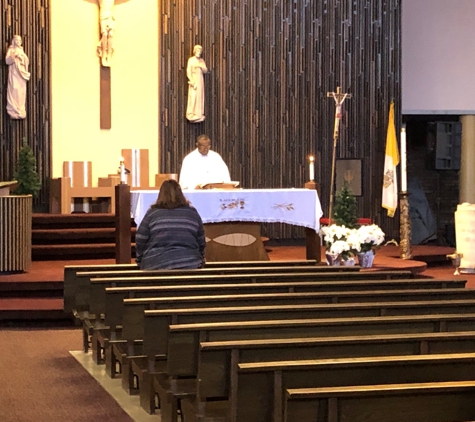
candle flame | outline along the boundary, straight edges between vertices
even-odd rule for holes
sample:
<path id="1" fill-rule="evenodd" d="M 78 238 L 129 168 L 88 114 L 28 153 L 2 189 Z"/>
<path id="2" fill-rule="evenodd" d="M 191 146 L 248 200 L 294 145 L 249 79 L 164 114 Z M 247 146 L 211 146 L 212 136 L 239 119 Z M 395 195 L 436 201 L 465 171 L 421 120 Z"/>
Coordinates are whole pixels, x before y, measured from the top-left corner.
<path id="1" fill-rule="evenodd" d="M 308 158 L 310 162 L 313 162 L 314 160 L 314 156 L 312 155 L 311 154 Z"/>

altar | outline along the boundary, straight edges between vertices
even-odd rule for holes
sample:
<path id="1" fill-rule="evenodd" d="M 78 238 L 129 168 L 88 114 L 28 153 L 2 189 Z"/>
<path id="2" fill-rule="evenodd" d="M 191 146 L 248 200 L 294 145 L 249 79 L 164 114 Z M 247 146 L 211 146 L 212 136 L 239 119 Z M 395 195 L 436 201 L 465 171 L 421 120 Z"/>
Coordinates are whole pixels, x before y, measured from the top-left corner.
<path id="1" fill-rule="evenodd" d="M 316 190 L 306 189 L 243 189 L 217 190 L 189 190 L 183 192 L 185 196 L 198 211 L 204 223 L 207 243 L 206 252 L 206 260 L 211 261 L 266 260 L 268 257 L 260 237 L 260 223 L 282 223 L 300 226 L 307 228 L 307 259 L 315 259 L 320 262 L 319 249 L 317 258 L 315 251 L 309 251 L 309 242 L 312 249 L 316 249 L 314 243 L 319 240 L 317 234 L 320 228 L 321 206 Z M 150 205 L 156 202 L 159 190 L 137 190 L 131 192 L 131 213 L 138 227 Z"/>

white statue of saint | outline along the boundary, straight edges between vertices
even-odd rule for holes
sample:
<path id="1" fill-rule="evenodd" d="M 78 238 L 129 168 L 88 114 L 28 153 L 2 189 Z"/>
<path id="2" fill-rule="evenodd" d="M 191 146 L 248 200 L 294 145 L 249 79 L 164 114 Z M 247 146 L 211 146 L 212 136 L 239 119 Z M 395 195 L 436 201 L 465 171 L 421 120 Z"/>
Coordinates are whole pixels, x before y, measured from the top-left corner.
<path id="1" fill-rule="evenodd" d="M 26 116 L 26 110 L 25 106 L 26 102 L 26 83 L 30 78 L 30 73 L 28 72 L 29 60 L 22 47 L 22 37 L 15 34 L 8 49 L 5 60 L 7 65 L 9 66 L 7 92 L 7 113 L 14 119 L 24 119 Z"/>
<path id="2" fill-rule="evenodd" d="M 204 79 L 203 74 L 208 72 L 205 62 L 201 56 L 203 50 L 201 45 L 195 45 L 193 49 L 193 56 L 188 59 L 186 72 L 188 80 L 188 97 L 186 113 L 186 118 L 193 123 L 198 123 L 205 120 L 204 109 L 204 101 L 205 97 L 204 92 Z"/>
<path id="3" fill-rule="evenodd" d="M 101 62 L 104 67 L 110 67 L 111 58 L 114 50 L 113 46 L 114 26 L 115 21 L 113 13 L 115 0 L 98 0 L 100 9 L 99 13 L 101 37 L 97 47 L 97 53 L 100 58 L 101 56 Z"/>

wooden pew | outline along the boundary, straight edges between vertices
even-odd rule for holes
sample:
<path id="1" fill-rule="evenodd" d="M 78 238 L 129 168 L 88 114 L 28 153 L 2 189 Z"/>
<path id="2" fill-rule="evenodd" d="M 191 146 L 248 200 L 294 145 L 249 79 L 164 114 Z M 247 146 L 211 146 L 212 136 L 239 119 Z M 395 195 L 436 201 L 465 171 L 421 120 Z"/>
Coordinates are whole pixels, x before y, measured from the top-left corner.
<path id="1" fill-rule="evenodd" d="M 129 274 L 136 276 L 142 272 L 137 265 L 138 264 L 132 264 L 78 265 L 69 265 L 64 267 L 64 309 L 66 313 L 71 313 L 75 307 L 75 296 L 77 288 L 83 282 L 77 276 L 78 273 L 91 272 L 96 272 L 98 277 L 103 273 L 109 272 L 114 273 L 118 272 L 118 276 L 122 276 Z M 316 260 L 291 260 L 289 261 L 250 261 L 216 262 L 206 263 L 205 268 L 215 268 L 228 267 L 232 268 L 245 267 L 250 268 L 261 267 L 302 266 L 317 266 Z"/>
<path id="2" fill-rule="evenodd" d="M 329 267 L 308 266 L 304 271 L 292 272 L 278 272 L 274 274 L 266 268 L 261 273 L 247 268 L 243 274 L 228 274 L 229 269 L 171 270 L 165 270 L 161 272 L 162 276 L 146 277 L 100 278 L 88 280 L 87 276 L 81 277 L 81 273 L 77 273 L 77 278 L 82 280 L 83 284 L 78 287 L 75 297 L 75 307 L 84 310 L 75 314 L 77 318 L 83 326 L 83 343 L 85 352 L 88 351 L 91 336 L 93 331 L 93 327 L 101 317 L 105 309 L 105 287 L 112 286 L 190 284 L 203 282 L 208 283 L 234 283 L 271 282 L 275 280 L 287 281 L 289 282 L 328 279 L 338 279 L 334 272 L 321 271 L 320 269 Z M 407 277 L 407 271 L 387 271 L 380 275 L 384 278 L 398 278 Z M 354 270 L 339 272 L 344 279 L 350 274 L 360 274 Z M 367 272 L 369 278 L 377 278 L 376 272 Z M 360 278 L 367 278 L 362 271 Z M 301 267 L 293 267 L 294 270 Z"/>
<path id="3" fill-rule="evenodd" d="M 145 315 L 151 316 L 158 313 L 154 312 L 163 309 L 177 309 L 238 306 L 243 307 L 288 305 L 293 306 L 325 304 L 355 304 L 359 302 L 367 303 L 417 301 L 429 301 L 438 300 L 442 301 L 463 300 L 470 300 L 475 299 L 475 289 L 446 288 L 448 289 L 388 290 L 366 291 L 327 291 L 286 293 L 222 294 L 199 296 L 172 296 L 164 291 L 165 297 L 139 298 L 124 299 L 123 303 L 124 309 L 122 317 L 127 319 L 127 324 L 124 324 L 123 338 L 132 340 L 131 336 L 142 332 L 143 323 Z"/>
<path id="4" fill-rule="evenodd" d="M 328 317 L 348 315 L 356 316 L 383 315 L 400 315 L 404 313 L 427 313 L 431 311 L 440 312 L 437 306 L 423 305 L 393 305 L 383 302 L 420 301 L 446 301 L 445 308 L 449 312 L 471 310 L 471 302 L 459 302 L 475 299 L 475 290 L 461 289 L 423 289 L 419 290 L 404 290 L 358 291 L 289 293 L 225 295 L 170 297 L 169 292 L 164 291 L 165 297 L 124 299 L 123 303 L 124 307 L 122 314 L 123 329 L 121 339 L 122 343 L 128 342 L 127 348 L 115 341 L 113 350 L 109 350 L 107 339 L 111 337 L 115 340 L 118 336 L 114 334 L 116 325 L 111 325 L 113 332 L 93 330 L 93 342 L 97 362 L 101 361 L 98 352 L 101 347 L 105 349 L 107 372 L 114 377 L 115 355 L 121 360 L 127 355 L 135 355 L 133 345 L 136 340 L 141 340 L 145 335 L 144 316 L 148 315 L 151 326 L 155 324 L 160 327 L 161 341 L 167 338 L 167 325 L 162 320 L 159 309 L 187 309 L 213 307 L 225 307 L 238 306 L 242 307 L 273 306 L 282 305 L 277 311 L 287 313 L 301 309 L 301 315 L 295 318 L 302 318 L 305 313 L 319 313 Z M 222 315 L 218 313 L 209 313 L 208 322 L 220 318 L 225 322 L 239 317 Z M 194 321 L 204 322 L 203 313 L 196 309 L 188 313 L 190 319 L 194 319 L 193 313 L 197 315 Z M 383 304 L 372 307 L 369 303 L 357 305 L 357 302 L 370 302 L 377 303 L 379 299 Z M 260 319 L 249 310 L 244 318 Z M 316 305 L 335 304 L 327 307 L 317 306 L 304 308 L 303 305 Z M 351 307 L 337 306 L 336 303 L 355 305 Z M 459 300 L 455 306 L 448 301 Z M 165 347 L 155 354 L 164 353 Z M 274 319 L 271 308 L 269 317 Z M 290 303 L 285 312 L 281 310 Z M 156 322 L 150 322 L 155 315 Z M 155 336 L 160 333 L 156 328 Z M 179 311 L 173 317 L 178 318 Z M 184 316 L 188 311 L 181 311 Z M 228 315 L 232 314 L 227 309 Z M 180 287 L 176 293 L 180 292 Z"/>
<path id="5" fill-rule="evenodd" d="M 239 363 L 236 382 L 231 388 L 227 412 L 223 412 L 223 416 L 235 422 L 258 422 L 262 421 L 283 422 L 285 390 L 292 388 L 317 388 L 371 385 L 376 381 L 380 384 L 419 383 L 432 382 L 475 381 L 475 353 L 457 354 L 375 356 L 368 357 L 344 358 L 266 362 Z M 195 408 L 189 400 L 184 400 L 181 408 L 187 422 L 198 421 L 197 413 L 206 414 L 206 406 L 210 411 L 218 405 L 219 410 L 226 407 L 225 403 L 214 401 L 202 404 L 200 409 Z"/>
<path id="6" fill-rule="evenodd" d="M 80 307 L 87 310 L 79 317 L 83 327 L 83 337 L 84 349 L 87 353 L 91 336 L 93 332 L 93 327 L 101 317 L 101 315 L 105 310 L 105 288 L 111 286 L 155 285 L 194 284 L 202 282 L 208 284 L 213 283 L 220 284 L 270 282 L 276 281 L 293 283 L 299 281 L 324 281 L 356 278 L 361 280 L 376 279 L 407 278 L 409 272 L 405 271 L 363 272 L 341 272 L 337 275 L 334 273 L 292 272 L 268 274 L 265 270 L 263 273 L 225 274 L 204 275 L 190 272 L 186 275 L 165 275 L 160 277 L 146 278 L 99 278 L 90 280 L 90 286 L 79 289 L 76 295 L 76 304 L 81 303 Z M 88 312 L 91 306 L 92 312 Z"/>
<path id="7" fill-rule="evenodd" d="M 255 283 L 268 283 L 285 282 L 289 283 L 318 281 L 323 283 L 327 282 L 346 281 L 350 282 L 377 280 L 389 280 L 410 279 L 411 275 L 406 271 L 356 272 L 343 272 L 336 274 L 332 273 L 292 272 L 270 274 L 265 271 L 259 273 L 255 272 L 239 274 L 219 274 L 205 275 L 201 274 L 171 275 L 137 278 L 94 278 L 90 280 L 87 296 L 84 301 L 88 308 L 93 306 L 92 314 L 105 312 L 105 287 L 114 287 L 153 286 L 197 284 L 232 284 Z M 464 287 L 466 280 L 446 280 L 447 286 Z M 435 282 L 438 287 L 445 288 L 446 284 Z M 364 283 L 360 283 L 359 288 L 364 290 Z M 404 284 L 409 285 L 408 280 Z"/>
<path id="8" fill-rule="evenodd" d="M 160 342 L 165 350 L 168 339 L 168 332 L 167 327 L 172 324 L 185 324 L 201 322 L 214 322 L 297 319 L 377 316 L 382 314 L 389 315 L 411 315 L 433 313 L 457 313 L 462 312 L 475 313 L 475 300 L 464 302 L 460 301 L 455 304 L 450 301 L 414 302 L 362 303 L 337 305 L 285 305 L 269 307 L 244 307 L 162 310 L 145 311 L 147 317 L 154 318 L 155 336 L 153 340 L 156 345 Z M 162 360 L 168 355 L 158 354 L 158 348 L 156 356 L 148 355 L 129 357 L 130 362 L 124 364 L 123 375 L 124 389 L 129 392 L 134 389 L 133 374 L 142 380 L 147 376 L 142 373 L 149 368 L 154 367 L 157 355 Z M 214 365 L 212 358 L 206 360 L 208 371 L 216 375 L 206 384 L 218 386 L 229 385 L 229 374 L 222 373 L 222 368 L 230 368 L 230 360 L 226 360 L 221 352 L 221 358 L 216 360 Z M 140 391 L 142 407 L 150 413 L 154 411 L 153 398 L 149 388 Z M 108 349 L 108 367 L 115 364 L 114 357 L 123 353 L 123 358 L 127 360 L 125 349 L 117 349 L 117 343 L 114 347 L 115 355 L 109 356 L 112 351 Z M 458 348 L 467 347 L 471 351 L 475 351 L 475 337 L 469 336 L 469 341 L 461 341 L 462 344 L 457 344 Z M 198 362 L 203 362 L 201 354 L 193 356 L 189 359 L 197 358 L 197 361 L 188 361 L 191 366 L 199 367 Z M 171 356 L 167 367 L 171 371 L 180 370 L 181 363 L 175 368 L 171 367 L 175 362 Z M 407 351 L 408 344 L 404 343 L 400 348 L 394 347 L 395 352 Z M 197 374 L 197 378 L 205 382 L 208 377 L 204 374 Z M 150 339 L 144 338 L 144 344 L 147 349 Z M 272 358 L 269 354 L 265 360 L 276 359 L 277 355 Z M 370 343 L 366 342 L 364 346 L 367 352 Z M 126 332 L 124 337 L 132 336 L 130 332 Z M 297 352 L 292 358 L 301 357 Z M 141 327 L 135 329 L 140 332 L 135 335 L 140 335 Z M 385 347 L 386 343 L 373 350 Z M 311 347 L 314 354 L 315 342 Z M 266 350 L 261 344 L 259 349 Z M 414 339 L 410 346 L 414 348 Z M 217 374 L 221 376 L 217 382 Z M 423 350 L 427 350 L 427 343 Z M 421 351 L 421 346 L 416 349 Z"/>
<path id="9" fill-rule="evenodd" d="M 136 284 L 163 284 L 164 278 L 173 277 L 182 277 L 174 280 L 178 282 L 183 282 L 191 276 L 198 277 L 199 280 L 204 281 L 209 278 L 211 282 L 218 282 L 222 277 L 232 276 L 234 280 L 237 280 L 239 275 L 256 275 L 266 279 L 270 278 L 274 273 L 277 277 L 283 274 L 315 274 L 318 278 L 328 273 L 331 274 L 337 273 L 342 274 L 347 274 L 359 272 L 359 267 L 302 266 L 279 266 L 245 267 L 217 267 L 197 269 L 171 270 L 138 271 L 112 272 L 80 272 L 76 274 L 76 285 L 72 311 L 78 313 L 83 313 L 89 311 L 90 300 L 92 296 L 90 292 L 91 279 L 97 279 L 101 278 L 110 285 L 116 284 L 123 280 L 130 280 L 130 283 Z M 391 278 L 411 278 L 411 271 L 395 270 L 382 272 L 380 278 L 384 277 Z M 363 272 L 372 274 L 376 272 Z M 345 268 L 351 268 L 346 271 Z"/>
<path id="10" fill-rule="evenodd" d="M 280 293 L 296 293 L 326 291 L 336 291 L 391 290 L 407 289 L 464 288 L 466 280 L 409 279 L 403 279 L 379 280 L 374 280 L 298 282 L 259 283 L 186 285 L 174 286 L 142 286 L 106 287 L 104 304 L 93 304 L 93 313 L 97 314 L 105 312 L 104 324 L 112 329 L 122 324 L 122 317 L 125 311 L 123 299 L 171 296 L 200 296 L 216 294 L 238 293 L 242 294 L 261 293 L 275 294 Z M 95 293 L 97 287 L 94 281 L 92 288 L 92 297 L 98 297 L 102 292 Z"/>
<path id="11" fill-rule="evenodd" d="M 265 362 L 296 359 L 303 360 L 350 357 L 439 354 L 446 353 L 475 353 L 475 332 L 455 332 L 400 334 L 327 337 L 229 341 L 213 342 L 200 342 L 197 375 L 197 408 L 203 402 L 211 400 L 227 400 L 231 390 L 236 390 L 238 363 Z"/>
<path id="12" fill-rule="evenodd" d="M 471 421 L 475 420 L 475 381 L 450 382 L 378 385 L 322 388 L 306 388 L 288 389 L 286 393 L 285 416 L 284 422 L 386 422 L 440 422 Z"/>
<path id="13" fill-rule="evenodd" d="M 165 380 L 163 374 L 152 382 L 153 389 L 160 397 L 162 412 L 174 418 L 179 397 L 185 397 L 193 393 L 192 379 L 197 375 L 199 343 L 203 341 L 228 341 L 257 339 L 306 338 L 319 336 L 324 337 L 387 334 L 391 333 L 406 334 L 424 332 L 473 331 L 475 314 L 456 314 L 452 315 L 427 315 L 383 317 L 346 318 L 295 320 L 230 322 L 169 325 L 168 348 L 164 348 L 164 341 L 158 337 L 155 324 L 149 324 L 149 317 L 145 319 L 143 352 L 151 359 L 160 354 L 167 357 L 167 371 Z"/>

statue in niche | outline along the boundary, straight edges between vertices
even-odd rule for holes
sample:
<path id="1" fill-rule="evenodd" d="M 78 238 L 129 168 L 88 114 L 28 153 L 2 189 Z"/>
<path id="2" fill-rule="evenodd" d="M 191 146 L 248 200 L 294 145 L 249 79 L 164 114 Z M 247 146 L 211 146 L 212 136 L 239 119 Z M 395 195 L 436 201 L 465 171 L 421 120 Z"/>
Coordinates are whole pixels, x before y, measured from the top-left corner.
<path id="1" fill-rule="evenodd" d="M 114 25 L 115 21 L 113 11 L 115 0 L 98 0 L 100 9 L 99 15 L 101 38 L 97 48 L 97 53 L 101 60 L 102 66 L 106 67 L 110 67 L 111 60 L 114 49 L 113 47 Z"/>
<path id="2" fill-rule="evenodd" d="M 205 120 L 204 109 L 204 102 L 205 98 L 204 93 L 204 79 L 203 74 L 208 72 L 205 62 L 201 56 L 203 49 L 201 45 L 195 45 L 193 49 L 193 56 L 188 59 L 186 72 L 188 80 L 188 97 L 186 113 L 186 118 L 193 123 L 198 123 Z"/>
<path id="3" fill-rule="evenodd" d="M 30 78 L 30 73 L 28 72 L 29 60 L 22 46 L 22 37 L 15 34 L 8 49 L 5 60 L 7 65 L 9 66 L 7 92 L 7 113 L 14 119 L 24 119 L 26 116 L 26 110 L 25 106 L 26 102 L 26 83 Z"/>

